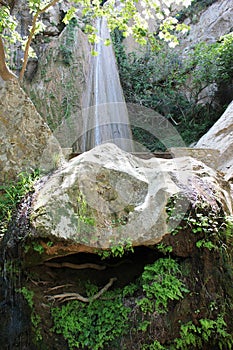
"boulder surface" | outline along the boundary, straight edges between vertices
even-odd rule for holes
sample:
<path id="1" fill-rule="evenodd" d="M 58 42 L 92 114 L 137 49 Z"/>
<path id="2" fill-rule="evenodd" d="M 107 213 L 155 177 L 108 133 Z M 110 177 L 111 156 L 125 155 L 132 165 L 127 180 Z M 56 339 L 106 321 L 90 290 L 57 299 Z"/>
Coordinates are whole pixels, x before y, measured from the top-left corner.
<path id="1" fill-rule="evenodd" d="M 224 113 L 212 127 L 198 142 L 195 147 L 198 148 L 211 148 L 219 151 L 220 152 L 218 160 L 218 169 L 226 173 L 226 180 L 229 180 L 233 178 L 233 117 L 233 100 Z"/>
<path id="2" fill-rule="evenodd" d="M 58 142 L 45 122 L 39 114 L 31 101 L 25 93 L 20 87 L 17 81 L 13 81 L 3 82 L 1 79 L 0 86 L 0 174 L 0 183 L 13 179 L 22 171 L 30 171 L 36 168 L 44 169 L 48 171 L 53 169 L 63 158 L 61 148 Z"/>
<path id="3" fill-rule="evenodd" d="M 155 159 L 143 160 L 123 151 L 114 145 L 108 143 L 99 146 L 74 158 L 63 166 L 52 175 L 43 179 L 37 186 L 32 203 L 30 220 L 34 237 L 39 238 L 44 242 L 53 241 L 53 247 L 46 247 L 48 255 L 63 255 L 80 252 L 93 252 L 97 249 L 107 249 L 120 245 L 129 244 L 133 246 L 146 245 L 153 245 L 157 243 L 180 222 L 185 213 L 190 207 L 190 203 L 194 204 L 198 201 L 209 205 L 217 210 L 219 206 L 227 213 L 231 213 L 231 202 L 228 185 L 217 172 L 201 162 L 190 157 L 184 157 L 169 159 Z M 169 222 L 166 207 L 170 197 L 181 193 L 186 195 L 174 210 L 179 213 L 177 221 Z"/>

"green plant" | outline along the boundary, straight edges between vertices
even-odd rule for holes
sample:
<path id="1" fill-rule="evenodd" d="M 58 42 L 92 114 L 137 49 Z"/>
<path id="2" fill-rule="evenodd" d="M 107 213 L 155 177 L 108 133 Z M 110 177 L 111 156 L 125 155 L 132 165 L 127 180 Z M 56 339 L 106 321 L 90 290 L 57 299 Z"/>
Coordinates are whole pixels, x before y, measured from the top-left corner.
<path id="1" fill-rule="evenodd" d="M 33 296 L 34 298 L 34 292 L 30 290 L 25 287 L 22 287 L 19 291 L 19 293 L 20 291 L 26 300 L 30 308 L 32 309 L 34 305 Z"/>
<path id="2" fill-rule="evenodd" d="M 190 231 L 194 234 L 199 235 L 200 239 L 195 243 L 198 248 L 206 248 L 210 250 L 219 248 L 225 246 L 225 241 L 227 241 L 228 231 L 230 236 L 232 232 L 231 229 L 231 220 L 224 216 L 222 212 L 219 208 L 213 208 L 207 203 L 203 203 L 200 198 L 196 202 L 194 207 L 190 208 L 185 214 L 182 210 L 182 195 L 178 195 L 176 194 L 169 198 L 166 207 L 166 211 L 168 215 L 167 222 L 173 223 L 172 227 L 174 227 L 174 223 L 178 224 L 172 229 L 171 234 L 174 235 L 178 233 L 182 230 Z"/>
<path id="3" fill-rule="evenodd" d="M 168 246 L 163 243 L 160 243 L 156 245 L 157 249 L 165 255 L 168 253 L 171 253 L 173 249 L 172 246 Z"/>
<path id="4" fill-rule="evenodd" d="M 124 45 L 122 33 L 115 31 L 113 38 L 114 44 L 123 91 L 127 102 L 139 104 L 148 107 L 165 116 L 174 126 L 182 137 L 184 141 L 189 144 L 197 140 L 210 128 L 223 112 L 225 108 L 225 102 L 217 105 L 213 103 L 217 91 L 224 84 L 231 84 L 232 70 L 232 64 L 233 44 L 232 33 L 221 38 L 218 42 L 211 44 L 202 43 L 198 44 L 190 54 L 188 58 L 182 59 L 172 50 L 165 44 L 159 43 L 159 50 L 154 51 L 149 45 L 140 52 L 127 54 Z M 152 151 L 157 150 L 164 150 L 164 145 L 146 131 L 134 127 L 132 131 L 135 139 Z M 214 88 L 207 94 L 208 99 L 202 100 L 202 94 L 203 90 L 211 86 Z M 169 147 L 175 146 L 173 139 L 168 141 L 172 145 Z"/>
<path id="5" fill-rule="evenodd" d="M 180 338 L 175 339 L 174 344 L 170 349 L 175 350 L 182 349 L 180 350 L 195 349 L 203 349 L 204 344 L 208 344 L 211 349 L 211 345 L 217 345 L 220 350 L 227 349 L 232 349 L 233 344 L 233 340 L 231 335 L 227 331 L 227 326 L 224 320 L 222 315 L 218 315 L 217 320 L 205 319 L 200 319 L 198 326 L 194 325 L 191 321 L 185 324 L 181 325 L 180 332 Z"/>
<path id="6" fill-rule="evenodd" d="M 161 258 L 156 261 L 151 265 L 145 266 L 144 271 L 142 275 L 142 286 L 146 296 L 138 301 L 137 302 L 141 309 L 145 313 L 151 313 L 155 310 L 159 313 L 163 313 L 167 311 L 168 307 L 168 302 L 172 300 L 178 300 L 183 297 L 183 293 L 187 293 L 188 291 L 184 284 L 177 276 L 180 272 L 178 263 L 174 259 L 168 258 Z"/>
<path id="7" fill-rule="evenodd" d="M 94 350 L 103 349 L 113 341 L 127 332 L 128 325 L 127 320 L 130 309 L 124 306 L 119 291 L 113 292 L 106 292 L 105 296 L 105 300 L 98 299 L 88 304 L 77 301 L 71 301 L 61 307 L 52 308 L 51 312 L 54 322 L 53 331 L 59 334 L 62 334 L 67 341 L 70 349 L 79 348 L 86 348 L 90 350 Z M 90 297 L 97 291 L 96 286 L 89 286 L 86 294 Z M 112 299 L 112 293 L 113 293 L 116 298 Z"/>
<path id="8" fill-rule="evenodd" d="M 142 350 L 166 350 L 166 348 L 165 347 L 161 345 L 159 341 L 155 340 L 152 344 L 145 344 L 142 346 Z"/>
<path id="9" fill-rule="evenodd" d="M 39 243 L 34 242 L 32 243 L 33 249 L 33 250 L 39 253 L 39 254 L 43 254 L 44 252 L 44 247 Z"/>
<path id="10" fill-rule="evenodd" d="M 77 212 L 77 217 L 79 222 L 82 222 L 88 225 L 93 226 L 95 225 L 95 218 L 90 216 L 90 210 L 83 194 L 80 192 L 77 198 L 77 203 L 78 207 Z"/>
<path id="11" fill-rule="evenodd" d="M 130 283 L 130 284 L 125 286 L 122 291 L 122 296 L 124 297 L 129 296 L 133 296 L 135 292 L 139 289 L 139 283 Z"/>
<path id="12" fill-rule="evenodd" d="M 33 186 L 35 181 L 39 176 L 39 172 L 40 171 L 36 170 L 32 173 L 27 173 L 23 172 L 19 174 L 16 181 L 10 181 L 5 184 L 0 186 L 0 233 L 5 233 L 8 224 L 11 219 L 13 211 L 15 210 L 17 205 L 26 194 L 27 193 L 33 190 Z"/>
<path id="13" fill-rule="evenodd" d="M 34 341 L 37 343 L 42 340 L 41 329 L 40 325 L 41 321 L 41 317 L 35 312 L 34 305 L 34 299 L 33 301 L 34 296 L 34 292 L 30 290 L 25 287 L 22 287 L 22 288 L 17 291 L 21 293 L 23 293 L 22 294 L 27 302 L 31 310 L 31 322 L 32 328 L 34 335 Z"/>
<path id="14" fill-rule="evenodd" d="M 66 39 L 65 43 L 60 46 L 59 50 L 62 57 L 62 63 L 63 61 L 64 65 L 69 66 L 72 64 L 72 59 L 73 55 L 72 55 L 74 47 L 73 48 L 75 41 L 75 28 L 77 27 L 78 23 L 76 18 L 72 18 L 68 24 L 66 28 Z"/>
<path id="15" fill-rule="evenodd" d="M 110 249 L 106 250 L 98 250 L 97 252 L 101 258 L 102 259 L 106 259 L 112 257 L 116 257 L 120 258 L 126 254 L 128 252 L 132 252 L 134 251 L 131 240 L 128 239 L 124 241 L 121 241 L 117 244 L 115 244 L 111 245 Z"/>

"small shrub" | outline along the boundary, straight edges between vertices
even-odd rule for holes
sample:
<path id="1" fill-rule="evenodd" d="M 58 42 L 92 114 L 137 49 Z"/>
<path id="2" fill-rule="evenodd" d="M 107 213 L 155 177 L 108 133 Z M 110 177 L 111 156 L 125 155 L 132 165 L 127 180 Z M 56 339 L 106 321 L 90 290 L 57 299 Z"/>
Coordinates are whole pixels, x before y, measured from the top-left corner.
<path id="1" fill-rule="evenodd" d="M 128 324 L 128 316 L 130 309 L 125 307 L 122 302 L 121 297 L 115 294 L 115 299 L 112 301 L 112 293 L 110 292 L 105 294 L 106 299 L 110 296 L 110 300 L 104 300 L 98 299 L 88 304 L 85 304 L 79 301 L 71 301 L 61 307 L 52 308 L 52 315 L 54 322 L 53 332 L 54 331 L 59 334 L 62 334 L 67 341 L 70 349 L 79 348 L 85 348 L 92 350 L 104 349 L 106 345 L 120 337 L 127 332 Z"/>
<path id="2" fill-rule="evenodd" d="M 39 176 L 39 172 L 37 169 L 34 173 L 30 174 L 22 172 L 18 175 L 18 179 L 15 181 L 10 181 L 5 184 L 0 186 L 0 233 L 4 234 L 7 229 L 7 226 L 10 220 L 11 220 L 12 214 L 17 205 L 26 194 L 33 189 L 33 185 L 35 181 Z"/>
<path id="3" fill-rule="evenodd" d="M 142 286 L 145 293 L 146 297 L 138 301 L 137 303 L 140 307 L 144 313 L 151 313 L 155 310 L 160 313 L 166 312 L 168 308 L 168 302 L 172 300 L 178 300 L 183 297 L 183 293 L 189 292 L 181 280 L 179 280 L 177 276 L 180 272 L 178 263 L 174 259 L 168 258 L 161 258 L 156 261 L 151 265 L 145 266 L 144 271 L 142 275 Z"/>
<path id="4" fill-rule="evenodd" d="M 191 321 L 185 324 L 181 325 L 180 332 L 180 338 L 175 339 L 174 344 L 170 349 L 175 350 L 199 349 L 203 349 L 203 346 L 207 344 L 214 346 L 218 345 L 219 350 L 228 349 L 232 349 L 233 344 L 233 340 L 231 335 L 227 331 L 227 326 L 224 320 L 222 315 L 219 315 L 216 320 L 206 319 L 200 319 L 199 326 L 194 325 Z"/>

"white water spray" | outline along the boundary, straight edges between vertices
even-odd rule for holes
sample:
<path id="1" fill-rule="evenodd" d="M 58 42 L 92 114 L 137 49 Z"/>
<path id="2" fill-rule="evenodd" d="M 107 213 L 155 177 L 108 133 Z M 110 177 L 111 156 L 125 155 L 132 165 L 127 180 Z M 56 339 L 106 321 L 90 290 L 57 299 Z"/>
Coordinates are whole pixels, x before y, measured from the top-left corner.
<path id="1" fill-rule="evenodd" d="M 111 39 L 105 18 L 98 18 L 96 25 L 98 33 L 97 33 L 101 40 L 93 46 L 98 56 L 91 57 L 90 73 L 86 89 L 83 95 L 83 119 L 84 131 L 81 146 L 80 144 L 81 151 L 86 151 L 102 143 L 111 142 L 116 144 L 122 149 L 130 152 L 133 151 L 132 140 L 127 108 L 121 86 L 115 56 L 112 46 L 108 46 L 104 45 L 104 40 Z"/>

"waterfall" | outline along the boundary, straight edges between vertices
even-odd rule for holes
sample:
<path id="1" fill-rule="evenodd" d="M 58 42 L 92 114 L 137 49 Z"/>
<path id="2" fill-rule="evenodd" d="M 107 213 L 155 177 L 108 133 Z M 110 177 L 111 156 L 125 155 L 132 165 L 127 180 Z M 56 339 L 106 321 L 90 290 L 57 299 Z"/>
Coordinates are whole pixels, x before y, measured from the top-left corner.
<path id="1" fill-rule="evenodd" d="M 94 51 L 98 54 L 91 57 L 90 68 L 90 74 L 88 78 L 86 89 L 83 95 L 82 112 L 83 124 L 84 128 L 81 143 L 79 146 L 82 152 L 90 149 L 100 144 L 108 142 L 114 143 L 124 150 L 129 152 L 133 151 L 131 133 L 128 116 L 128 112 L 120 82 L 115 56 L 112 45 L 108 46 L 104 45 L 104 40 L 110 39 L 110 34 L 107 26 L 107 22 L 105 18 L 98 18 L 96 25 L 98 36 L 102 39 L 94 45 Z"/>

